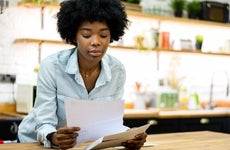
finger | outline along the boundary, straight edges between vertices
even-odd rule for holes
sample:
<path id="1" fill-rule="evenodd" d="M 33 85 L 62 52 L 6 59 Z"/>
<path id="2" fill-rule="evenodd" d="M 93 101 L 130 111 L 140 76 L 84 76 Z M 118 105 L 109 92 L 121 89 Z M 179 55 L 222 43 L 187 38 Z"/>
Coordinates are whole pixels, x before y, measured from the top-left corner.
<path id="1" fill-rule="evenodd" d="M 71 137 L 70 135 L 66 135 L 62 134 L 58 139 L 58 146 L 62 149 L 66 149 L 71 148 L 75 146 L 77 142 L 77 137 L 75 133 L 75 137 Z"/>
<path id="2" fill-rule="evenodd" d="M 67 139 L 71 139 L 75 138 L 75 140 L 78 135 L 78 133 L 74 132 L 76 133 L 68 134 L 58 133 L 56 136 L 59 141 Z"/>
<path id="3" fill-rule="evenodd" d="M 139 149 L 143 146 L 146 141 L 146 138 L 142 138 L 144 139 L 137 139 L 129 140 L 126 142 L 122 143 L 122 145 L 129 149 Z"/>
<path id="4" fill-rule="evenodd" d="M 127 148 L 131 150 L 135 150 L 139 149 L 144 145 L 142 145 L 138 143 L 138 144 L 133 142 L 129 143 L 125 142 L 127 143 L 123 143 L 122 145 Z"/>
<path id="5" fill-rule="evenodd" d="M 65 149 L 74 147 L 76 144 L 76 139 L 66 139 L 68 140 L 64 140 L 60 141 L 59 146 L 60 148 Z"/>
<path id="6" fill-rule="evenodd" d="M 63 128 L 59 128 L 57 131 L 57 133 L 62 134 L 71 134 L 75 132 L 80 130 L 80 128 L 78 127 L 67 127 L 69 128 L 65 127 Z"/>
<path id="7" fill-rule="evenodd" d="M 135 139 L 144 139 L 148 136 L 147 135 L 146 133 L 140 133 L 142 134 L 137 134 L 135 137 Z"/>

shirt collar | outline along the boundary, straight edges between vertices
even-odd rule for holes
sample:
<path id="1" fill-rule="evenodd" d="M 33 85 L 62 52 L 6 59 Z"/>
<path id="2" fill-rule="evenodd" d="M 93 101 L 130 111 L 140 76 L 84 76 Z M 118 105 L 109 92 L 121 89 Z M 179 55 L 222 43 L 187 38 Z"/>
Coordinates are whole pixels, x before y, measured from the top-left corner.
<path id="1" fill-rule="evenodd" d="M 101 75 L 99 76 L 99 80 L 103 79 L 101 80 L 105 81 L 110 81 L 112 77 L 112 73 L 111 68 L 109 64 L 110 64 L 109 58 L 107 54 L 105 54 L 102 59 L 101 64 L 102 70 L 101 71 Z"/>
<path id="2" fill-rule="evenodd" d="M 77 47 L 71 55 L 67 63 L 65 70 L 66 73 L 71 74 L 76 74 L 80 73 L 79 70 L 78 61 L 77 52 L 78 54 L 78 50 Z M 99 80 L 107 81 L 111 80 L 112 76 L 111 68 L 110 68 L 109 64 L 110 60 L 109 62 L 109 56 L 106 54 L 105 54 L 102 59 L 101 67 L 102 67 L 101 73 L 99 77 Z"/>
<path id="3" fill-rule="evenodd" d="M 65 70 L 66 73 L 71 74 L 77 74 L 75 73 L 79 72 L 78 64 L 77 49 L 77 47 L 71 55 L 69 59 L 68 60 Z"/>

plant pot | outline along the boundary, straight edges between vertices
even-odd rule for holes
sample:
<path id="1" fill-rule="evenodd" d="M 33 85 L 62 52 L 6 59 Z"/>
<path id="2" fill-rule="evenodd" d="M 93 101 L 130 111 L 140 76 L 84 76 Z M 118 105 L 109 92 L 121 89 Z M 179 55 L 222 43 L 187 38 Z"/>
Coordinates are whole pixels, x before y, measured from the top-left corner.
<path id="1" fill-rule="evenodd" d="M 193 19 L 197 19 L 199 16 L 200 15 L 196 12 L 188 12 L 188 18 Z"/>
<path id="2" fill-rule="evenodd" d="M 182 17 L 183 13 L 183 11 L 179 10 L 175 10 L 174 12 L 174 16 L 177 17 Z"/>
<path id="3" fill-rule="evenodd" d="M 196 42 L 196 46 L 195 44 L 197 50 L 199 50 L 199 52 L 202 48 L 202 43 L 198 42 Z"/>

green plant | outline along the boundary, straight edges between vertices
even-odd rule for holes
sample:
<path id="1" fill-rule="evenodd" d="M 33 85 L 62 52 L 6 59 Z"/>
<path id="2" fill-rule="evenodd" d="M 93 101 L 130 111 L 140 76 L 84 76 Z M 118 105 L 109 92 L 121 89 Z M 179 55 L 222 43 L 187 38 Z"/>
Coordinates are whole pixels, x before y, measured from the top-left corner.
<path id="1" fill-rule="evenodd" d="M 186 7 L 187 11 L 190 12 L 197 12 L 197 13 L 201 11 L 201 6 L 200 1 L 196 0 L 194 0 L 190 2 L 187 2 Z"/>
<path id="2" fill-rule="evenodd" d="M 133 3 L 138 4 L 140 3 L 140 0 L 125 0 L 129 3 Z"/>
<path id="3" fill-rule="evenodd" d="M 197 50 L 201 50 L 202 49 L 203 39 L 203 35 L 199 35 L 199 34 L 195 36 L 196 41 L 195 45 Z"/>
<path id="4" fill-rule="evenodd" d="M 198 43 L 202 43 L 203 41 L 203 35 L 196 35 L 195 39 L 196 37 L 196 42 Z"/>
<path id="5" fill-rule="evenodd" d="M 171 0 L 170 4 L 171 8 L 175 11 L 181 11 L 185 8 L 186 4 L 186 0 Z"/>

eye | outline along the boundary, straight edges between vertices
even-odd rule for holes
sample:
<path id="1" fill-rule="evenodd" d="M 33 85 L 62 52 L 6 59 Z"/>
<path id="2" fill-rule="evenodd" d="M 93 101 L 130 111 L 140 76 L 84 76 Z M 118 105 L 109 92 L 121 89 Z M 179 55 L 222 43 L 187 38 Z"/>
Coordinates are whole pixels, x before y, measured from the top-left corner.
<path id="1" fill-rule="evenodd" d="M 89 34 L 83 34 L 82 36 L 85 38 L 90 38 L 92 36 Z"/>
<path id="2" fill-rule="evenodd" d="M 100 37 L 103 38 L 107 38 L 109 34 L 110 33 L 106 30 L 107 31 L 103 31 L 100 33 Z"/>
<path id="3" fill-rule="evenodd" d="M 106 34 L 101 34 L 100 36 L 103 38 L 107 38 L 109 36 Z"/>

